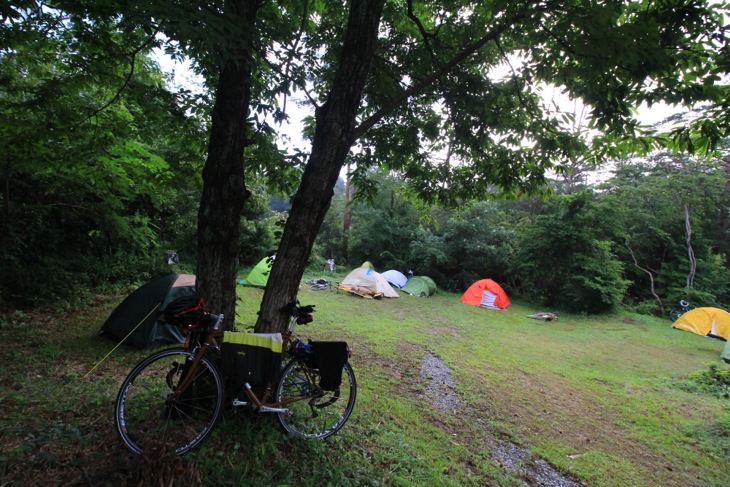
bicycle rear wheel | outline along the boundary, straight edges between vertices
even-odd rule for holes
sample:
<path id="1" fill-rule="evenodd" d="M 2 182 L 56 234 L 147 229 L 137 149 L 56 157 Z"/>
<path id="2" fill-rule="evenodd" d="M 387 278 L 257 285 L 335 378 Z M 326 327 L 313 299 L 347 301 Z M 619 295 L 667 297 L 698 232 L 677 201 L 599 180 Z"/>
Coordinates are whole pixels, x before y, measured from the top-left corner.
<path id="1" fill-rule="evenodd" d="M 334 434 L 342 428 L 352 412 L 356 397 L 356 382 L 354 373 L 349 363 L 344 363 L 342 381 L 339 389 L 332 391 L 324 391 L 323 395 L 316 394 L 319 371 L 309 368 L 298 359 L 292 359 L 284 369 L 277 386 L 276 401 L 281 402 L 291 398 L 313 396 L 308 399 L 302 399 L 288 404 L 289 413 L 277 413 L 279 422 L 284 429 L 290 433 L 310 438 L 325 438 Z"/>
<path id="2" fill-rule="evenodd" d="M 683 313 L 682 311 L 676 309 L 672 309 L 669 314 L 671 322 L 672 321 L 676 321 Z"/>
<path id="3" fill-rule="evenodd" d="M 195 353 L 181 348 L 172 348 L 155 353 L 138 364 L 123 381 L 115 405 L 115 425 L 124 444 L 133 452 L 138 454 L 150 452 L 184 454 L 204 440 L 211 432 L 221 414 L 224 394 L 222 381 L 216 365 L 207 357 L 203 356 L 195 372 L 194 380 L 179 397 L 171 400 L 170 396 L 191 366 Z"/>

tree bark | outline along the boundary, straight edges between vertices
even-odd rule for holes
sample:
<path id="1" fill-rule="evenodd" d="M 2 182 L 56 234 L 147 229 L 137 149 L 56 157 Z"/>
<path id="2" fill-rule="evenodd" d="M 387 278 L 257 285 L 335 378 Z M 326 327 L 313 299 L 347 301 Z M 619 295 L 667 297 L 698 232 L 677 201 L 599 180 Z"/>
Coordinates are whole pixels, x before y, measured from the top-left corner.
<path id="1" fill-rule="evenodd" d="M 686 203 L 684 207 L 686 241 L 690 268 L 687 275 L 686 284 L 688 292 L 693 288 L 696 271 L 696 258 L 693 250 L 692 243 L 691 213 L 690 209 Z"/>
<path id="2" fill-rule="evenodd" d="M 255 328 L 255 332 L 282 332 L 287 328 L 288 316 L 281 308 L 296 300 L 299 285 L 316 236 L 321 226 L 333 196 L 333 189 L 350 148 L 354 141 L 356 115 L 361 102 L 362 93 L 376 48 L 378 33 L 384 0 L 352 0 L 340 63 L 336 76 L 327 100 L 315 113 L 316 125 L 311 154 L 302 177 L 302 181 L 292 203 L 292 207 L 269 279 Z"/>
<path id="3" fill-rule="evenodd" d="M 727 205 L 723 204 L 719 206 L 719 213 L 717 227 L 717 234 L 721 236 L 726 234 L 727 230 L 728 211 L 727 210 Z M 726 156 L 721 159 L 725 170 L 726 180 L 723 191 L 723 201 L 727 201 L 730 196 L 730 156 Z M 724 245 L 723 246 L 715 249 L 718 253 L 727 251 Z"/>
<path id="4" fill-rule="evenodd" d="M 350 165 L 348 164 L 345 186 L 345 188 L 343 218 L 343 237 L 341 253 L 343 262 L 347 262 L 349 258 L 349 238 L 352 215 L 352 210 L 350 205 L 351 199 L 351 184 Z"/>
<path id="5" fill-rule="evenodd" d="M 198 256 L 196 276 L 196 285 L 199 295 L 203 296 L 212 311 L 225 313 L 226 319 L 223 325 L 227 329 L 232 329 L 234 323 L 240 234 L 240 220 L 244 205 L 251 193 L 246 189 L 243 167 L 243 155 L 246 142 L 246 123 L 251 96 L 252 48 L 248 40 L 254 36 L 244 36 L 235 57 L 225 61 L 220 71 L 212 116 L 208 155 L 203 172 L 204 185 L 198 216 Z M 238 0 L 230 3 L 230 14 L 237 17 L 246 28 L 253 29 L 259 5 L 256 0 Z"/>

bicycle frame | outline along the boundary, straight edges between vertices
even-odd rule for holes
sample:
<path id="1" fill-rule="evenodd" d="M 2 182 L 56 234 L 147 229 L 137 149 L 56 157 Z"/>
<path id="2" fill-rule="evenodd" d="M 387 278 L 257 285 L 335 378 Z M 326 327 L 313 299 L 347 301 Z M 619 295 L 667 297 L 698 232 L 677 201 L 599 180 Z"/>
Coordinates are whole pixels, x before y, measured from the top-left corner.
<path id="1" fill-rule="evenodd" d="M 316 387 L 315 392 L 310 394 L 304 394 L 287 398 L 279 402 L 269 402 L 268 399 L 273 384 L 269 383 L 266 388 L 263 401 L 259 399 L 253 391 L 250 385 L 246 382 L 244 391 L 252 403 L 235 400 L 232 402 L 233 406 L 246 406 L 253 405 L 256 410 L 260 412 L 267 412 L 288 414 L 290 411 L 282 406 L 309 399 L 321 397 L 324 395 L 324 391 L 315 384 L 314 378 L 307 368 L 304 372 L 307 380 Z"/>
<path id="2" fill-rule="evenodd" d="M 261 400 L 254 392 L 250 384 L 245 384 L 244 391 L 250 402 L 240 401 L 237 398 L 233 400 L 232 405 L 237 407 L 244 406 L 253 406 L 258 412 L 289 413 L 288 409 L 281 407 L 291 403 L 324 396 L 324 392 L 317 384 L 307 365 L 303 363 L 305 367 L 304 372 L 307 380 L 315 386 L 315 393 L 291 397 L 279 402 L 268 402 L 273 383 L 267 384 L 264 394 Z M 198 349 L 194 354 L 194 359 L 183 378 L 176 388 L 168 397 L 168 401 L 173 401 L 182 395 L 193 381 L 201 359 L 209 349 L 220 350 L 220 345 L 217 339 L 221 337 L 223 333 L 220 328 L 224 315 L 209 315 L 216 320 L 210 331 L 200 343 L 191 349 Z M 295 311 L 286 332 L 282 337 L 283 344 L 282 351 L 282 363 L 290 354 L 290 350 L 294 329 L 300 318 L 310 316 L 311 307 L 306 308 L 310 311 L 302 315 L 299 314 L 300 307 L 295 307 Z M 192 332 L 185 344 L 185 348 L 191 348 Z"/>
<path id="3" fill-rule="evenodd" d="M 303 363 L 304 371 L 307 381 L 315 387 L 315 392 L 310 394 L 303 394 L 298 396 L 286 398 L 282 401 L 278 402 L 269 402 L 268 399 L 274 384 L 269 382 L 261 399 L 254 393 L 250 384 L 246 383 L 244 387 L 244 391 L 251 402 L 240 401 L 234 398 L 233 406 L 253 406 L 258 412 L 290 413 L 288 409 L 281 407 L 292 403 L 314 398 L 322 397 L 325 393 L 316 383 L 315 379 L 308 366 Z M 288 327 L 286 333 L 282 334 L 282 364 L 285 364 L 287 358 L 293 357 L 291 350 L 292 338 L 294 334 L 294 329 L 299 320 L 305 318 L 301 324 L 305 324 L 312 321 L 311 314 L 313 306 L 303 307 L 294 306 L 291 319 Z M 299 313 L 304 310 L 303 314 Z"/>
<path id="4" fill-rule="evenodd" d="M 198 351 L 194 353 L 194 358 L 192 363 L 187 372 L 183 377 L 181 381 L 172 393 L 168 396 L 168 400 L 174 400 L 183 394 L 193 381 L 201 360 L 209 348 L 219 349 L 219 345 L 216 338 L 221 336 L 220 326 L 224 318 L 224 314 L 216 315 L 211 314 L 209 318 L 214 318 L 215 322 L 210 331 L 206 333 L 204 340 L 195 347 L 191 347 L 193 332 L 188 335 L 184 347 L 187 349 L 191 348 L 194 350 L 198 347 Z"/>

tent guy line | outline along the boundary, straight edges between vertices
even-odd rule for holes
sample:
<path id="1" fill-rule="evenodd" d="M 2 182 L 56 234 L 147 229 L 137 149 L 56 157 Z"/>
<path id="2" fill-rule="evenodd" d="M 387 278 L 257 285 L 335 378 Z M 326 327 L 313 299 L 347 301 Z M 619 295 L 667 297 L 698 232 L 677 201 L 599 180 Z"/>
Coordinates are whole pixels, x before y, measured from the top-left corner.
<path id="1" fill-rule="evenodd" d="M 154 308 L 143 318 L 139 322 L 123 339 L 118 342 L 116 346 L 115 346 L 87 372 L 84 376 L 85 379 L 87 377 L 102 363 L 120 346 L 151 316 L 159 307 L 163 303 L 160 303 Z"/>

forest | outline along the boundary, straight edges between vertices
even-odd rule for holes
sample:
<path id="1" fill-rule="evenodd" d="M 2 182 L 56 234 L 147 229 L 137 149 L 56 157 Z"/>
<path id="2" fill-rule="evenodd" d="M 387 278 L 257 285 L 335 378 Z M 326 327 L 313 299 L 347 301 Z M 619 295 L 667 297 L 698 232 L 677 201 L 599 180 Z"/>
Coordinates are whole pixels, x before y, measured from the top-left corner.
<path id="1" fill-rule="evenodd" d="M 397 269 L 431 276 L 443 290 L 460 291 L 479 278 L 490 277 L 502 283 L 512 294 L 553 309 L 591 313 L 610 312 L 622 307 L 649 314 L 663 315 L 682 298 L 698 305 L 724 306 L 730 302 L 729 290 L 727 213 L 730 202 L 727 160 L 720 158 L 703 159 L 656 153 L 652 157 L 604 161 L 613 168 L 601 182 L 585 183 L 590 170 L 577 177 L 552 179 L 552 196 L 462 201 L 459 207 L 427 205 L 417 199 L 396 174 L 374 170 L 367 174 L 367 185 L 361 193 L 353 188 L 346 204 L 345 181 L 341 178 L 307 266 L 318 273 L 326 259 L 333 258 L 341 269 L 352 268 L 369 259 L 378 270 Z M 92 289 L 112 289 L 170 272 L 163 255 L 174 250 L 182 258 L 182 268 L 194 273 L 196 254 L 196 208 L 202 188 L 200 177 L 202 124 L 186 114 L 182 100 L 165 91 L 163 74 L 148 58 L 146 76 L 157 89 L 156 97 L 129 100 L 121 114 L 104 113 L 117 128 L 129 116 L 139 125 L 133 136 L 110 127 L 105 145 L 97 133 L 86 133 L 87 139 L 57 133 L 56 164 L 38 167 L 47 141 L 31 135 L 43 129 L 35 124 L 48 122 L 45 113 L 36 113 L 26 126 L 14 125 L 15 137 L 25 138 L 23 151 L 16 153 L 4 174 L 5 203 L 2 238 L 2 300 L 4 304 L 72 303 Z M 241 221 L 240 264 L 242 272 L 276 250 L 291 197 L 281 188 L 262 183 L 252 186 L 252 196 Z M 79 108 L 78 99 L 52 109 L 61 115 Z M 40 92 L 44 103 L 56 105 L 62 100 Z M 151 154 L 149 146 L 165 158 Z"/>
<path id="2" fill-rule="evenodd" d="M 343 196 L 336 197 L 316 244 L 312 260 L 315 268 L 330 256 L 353 267 L 368 259 L 380 271 L 393 268 L 433 277 L 441 288 L 453 291 L 465 290 L 472 282 L 489 276 L 505 285 L 512 293 L 538 305 L 574 312 L 597 313 L 615 311 L 621 307 L 642 313 L 664 316 L 681 298 L 701 306 L 721 306 L 728 302 L 727 231 L 725 220 L 728 202 L 726 166 L 719 160 L 703 161 L 660 155 L 647 160 L 621 161 L 606 181 L 590 185 L 554 181 L 555 195 L 545 198 L 526 198 L 510 201 L 466 202 L 459 210 L 424 206 L 410 202 L 401 182 L 386 175 L 373 175 L 380 189 L 370 200 L 352 204 L 350 232 L 342 232 Z"/>
<path id="3" fill-rule="evenodd" d="M 215 170 L 204 169 L 212 157 L 217 77 L 209 45 L 196 45 L 203 35 L 192 26 L 177 25 L 192 12 L 176 11 L 165 24 L 143 23 L 159 14 L 131 3 L 125 16 L 113 17 L 102 3 L 67 2 L 50 3 L 22 2 L 5 9 L 0 51 L 0 138 L 4 151 L 0 183 L 0 303 L 5 310 L 47 303 L 70 305 L 84 299 L 91 290 L 115 289 L 170 271 L 163 258 L 167 252 L 178 252 L 187 271 L 207 275 L 202 287 L 210 287 L 211 262 L 226 260 L 209 254 L 214 247 L 233 253 L 236 273 L 305 236 L 285 227 L 291 208 L 305 208 L 318 198 L 297 202 L 309 152 L 302 148 L 284 151 L 280 145 L 289 94 L 309 90 L 292 78 L 287 91 L 264 85 L 280 74 L 275 67 L 258 73 L 243 160 L 244 187 L 235 191 L 246 199 L 239 214 L 230 214 L 235 228 L 211 217 L 211 208 L 227 208 L 224 187 L 213 187 Z M 574 128 L 567 130 L 554 121 L 533 139 L 541 148 L 533 154 L 513 148 L 516 126 L 538 113 L 537 101 L 520 92 L 515 65 L 513 77 L 483 86 L 495 107 L 510 97 L 521 100 L 512 119 L 500 119 L 503 145 L 493 138 L 470 139 L 454 118 L 451 145 L 429 145 L 435 152 L 474 158 L 475 170 L 455 169 L 448 184 L 438 179 L 448 161 L 427 162 L 425 140 L 440 138 L 433 114 L 411 105 L 394 132 L 375 125 L 370 136 L 375 142 L 350 152 L 338 182 L 321 224 L 306 225 L 306 232 L 317 231 L 310 253 L 305 240 L 294 252 L 310 270 L 320 269 L 325 259 L 334 258 L 342 270 L 369 260 L 379 269 L 413 270 L 432 277 L 441 288 L 456 291 L 485 276 L 498 280 L 516 295 L 556 310 L 601 313 L 624 307 L 661 316 L 681 298 L 700 305 L 729 305 L 727 264 L 728 159 L 723 150 L 725 142 L 718 103 L 698 109 L 702 131 L 696 136 L 685 119 L 677 119 L 672 137 L 609 120 L 623 115 L 627 106 L 602 106 L 596 97 L 596 127 L 610 128 L 592 150 L 567 136 L 584 131 L 577 114 L 560 111 L 553 115 Z M 674 85 L 677 103 L 722 98 L 715 86 L 724 68 L 701 57 L 684 59 L 700 84 Z M 176 60 L 198 53 L 196 69 L 208 83 L 202 94 L 174 87 L 155 59 L 162 52 Z M 281 7 L 281 25 L 263 24 L 284 32 L 300 11 Z M 464 114 L 470 97 L 458 90 L 445 98 Z M 463 90 L 477 89 L 477 80 L 464 71 L 453 80 Z M 587 183 L 587 175 L 600 166 L 612 169 L 598 181 Z M 659 100 L 657 92 L 632 94 L 634 101 Z M 178 45 L 163 36 L 172 24 L 178 29 Z M 595 22 L 605 22 L 617 12 L 596 11 Z M 220 35 L 230 26 L 205 17 Z M 316 140 L 312 118 L 303 136 Z M 546 74 L 534 65 L 524 75 Z M 547 161 L 560 152 L 562 161 L 552 166 Z M 335 14 L 318 3 L 315 7 L 335 19 Z M 702 11 L 693 12 L 704 21 L 714 21 Z M 472 124 L 489 113 L 473 113 Z M 229 281 L 223 264 L 219 280 Z M 312 35 L 312 42 L 334 42 Z M 300 279 L 299 266 L 289 277 Z M 210 289 L 215 301 L 221 289 Z M 378 95 L 367 91 L 372 104 Z M 300 52 L 302 62 L 313 61 Z"/>

